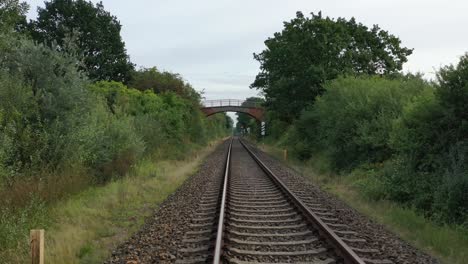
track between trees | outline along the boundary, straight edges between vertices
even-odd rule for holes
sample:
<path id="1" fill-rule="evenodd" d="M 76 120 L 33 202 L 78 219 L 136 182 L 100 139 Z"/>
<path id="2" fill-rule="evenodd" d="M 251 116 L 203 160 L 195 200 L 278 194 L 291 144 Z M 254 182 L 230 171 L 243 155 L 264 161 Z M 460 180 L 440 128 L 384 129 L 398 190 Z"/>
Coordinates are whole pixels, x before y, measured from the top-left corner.
<path id="1" fill-rule="evenodd" d="M 341 263 L 375 263 L 383 264 L 394 262 L 379 257 L 378 251 L 369 247 L 365 239 L 361 238 L 344 223 L 318 201 L 309 198 L 298 188 L 294 188 L 294 183 L 289 182 L 288 186 L 263 163 L 249 145 L 236 138 L 232 138 L 225 159 L 225 173 L 218 179 L 210 182 L 210 187 L 203 195 L 189 226 L 190 230 L 185 233 L 177 263 L 318 263 L 322 264 Z"/>

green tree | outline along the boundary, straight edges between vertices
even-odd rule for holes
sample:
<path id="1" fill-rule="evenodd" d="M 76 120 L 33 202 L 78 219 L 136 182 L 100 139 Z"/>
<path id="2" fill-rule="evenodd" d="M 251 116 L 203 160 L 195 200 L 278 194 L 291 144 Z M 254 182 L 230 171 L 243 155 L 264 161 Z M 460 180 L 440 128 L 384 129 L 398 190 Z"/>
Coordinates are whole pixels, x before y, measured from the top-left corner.
<path id="1" fill-rule="evenodd" d="M 444 222 L 462 224 L 468 222 L 468 197 L 467 193 L 468 183 L 468 79 L 468 54 L 462 56 L 457 65 L 451 65 L 441 68 L 437 75 L 437 83 L 435 93 L 424 96 L 413 101 L 405 110 L 400 118 L 394 123 L 394 127 L 391 133 L 391 145 L 397 154 L 397 160 L 401 161 L 403 169 L 393 170 L 384 176 L 390 187 L 388 191 L 390 199 L 401 201 L 403 196 L 405 202 Z M 400 195 L 403 189 L 408 191 L 406 196 Z"/>
<path id="2" fill-rule="evenodd" d="M 371 29 L 355 21 L 354 17 L 349 20 L 341 18 L 335 20 L 328 17 L 323 17 L 319 11 L 318 15 L 313 14 L 310 18 L 304 16 L 301 12 L 297 12 L 296 18 L 284 23 L 284 29 L 265 41 L 266 49 L 258 54 L 254 54 L 254 58 L 260 63 L 260 72 L 251 86 L 262 91 L 266 98 L 266 106 L 277 114 L 280 119 L 290 123 L 297 117 L 305 107 L 313 103 L 316 97 L 324 92 L 322 85 L 324 81 L 333 79 L 342 74 L 387 74 L 396 72 L 402 69 L 403 63 L 407 61 L 407 56 L 411 54 L 412 50 L 401 46 L 398 38 L 381 29 L 375 24 Z"/>
<path id="3" fill-rule="evenodd" d="M 168 92 L 173 92 L 187 99 L 191 99 L 199 103 L 201 97 L 199 93 L 195 91 L 189 83 L 185 82 L 183 78 L 178 74 L 165 71 L 160 71 L 155 67 L 150 68 L 144 68 L 133 72 L 131 80 L 129 83 L 129 86 L 142 91 L 147 90 L 151 90 L 158 94 Z"/>
<path id="4" fill-rule="evenodd" d="M 318 98 L 313 106 L 303 112 L 300 118 L 295 122 L 297 146 L 295 150 L 300 157 L 307 159 L 317 152 L 322 152 L 323 156 L 327 159 L 335 170 L 351 170 L 362 164 L 375 163 L 380 163 L 390 158 L 393 152 L 389 144 L 389 139 L 393 121 L 400 116 L 403 110 L 410 101 L 424 93 L 432 93 L 431 86 L 419 78 L 405 79 L 389 79 L 378 77 L 362 77 L 351 77 L 341 78 L 325 83 L 327 92 Z"/>
<path id="5" fill-rule="evenodd" d="M 234 122 L 231 117 L 226 114 L 224 115 L 225 119 L 225 127 L 227 131 L 231 132 L 233 128 L 233 124 Z"/>
<path id="6" fill-rule="evenodd" d="M 247 114 L 243 113 L 236 113 L 237 117 L 236 131 L 239 133 L 245 134 L 249 130 L 251 134 L 256 134 L 258 127 L 257 120 Z M 264 102 L 263 98 L 257 97 L 248 97 L 242 104 L 242 106 L 261 106 Z"/>
<path id="7" fill-rule="evenodd" d="M 29 8 L 28 4 L 24 2 L 20 2 L 19 0 L 0 0 L 0 32 L 10 31 L 14 30 L 21 31 L 25 29 L 27 24 L 26 19 L 26 13 Z"/>
<path id="8" fill-rule="evenodd" d="M 437 78 L 439 83 L 437 91 L 437 94 L 441 104 L 446 110 L 447 129 L 449 129 L 450 137 L 454 142 L 467 139 L 468 129 L 468 53 L 461 57 L 459 62 L 456 66 L 450 65 L 440 69 Z"/>
<path id="9" fill-rule="evenodd" d="M 112 80 L 116 81 L 127 82 L 134 67 L 130 61 L 125 49 L 125 45 L 120 35 L 121 26 L 117 18 L 105 10 L 102 2 L 95 5 L 90 1 L 80 0 L 53 0 L 45 3 L 45 8 L 39 8 L 37 21 L 31 22 L 32 34 L 33 38 L 39 42 L 44 42 L 61 50 L 69 52 L 77 52 L 77 55 L 82 57 L 84 64 L 83 70 L 87 72 L 89 77 L 94 80 Z M 70 39 L 75 40 L 76 47 L 70 48 L 66 41 Z"/>
<path id="10" fill-rule="evenodd" d="M 453 162 L 456 158 L 450 159 L 449 156 L 456 153 L 464 153 L 468 154 L 468 137 L 468 54 L 461 58 L 460 62 L 456 66 L 452 65 L 444 67 L 438 72 L 437 77 L 438 81 L 436 88 L 435 95 L 415 101 L 410 108 L 406 109 L 403 115 L 396 124 L 396 128 L 393 133 L 393 141 L 394 147 L 399 153 L 411 156 L 414 169 L 432 173 L 451 166 Z M 466 154 L 456 154 L 463 157 Z M 461 151 L 455 151 L 456 148 Z"/>
<path id="11" fill-rule="evenodd" d="M 0 180 L 10 183 L 30 174 L 41 176 L 40 172 L 51 172 L 62 171 L 66 168 L 84 167 L 93 169 L 90 174 L 94 173 L 99 181 L 107 180 L 115 172 L 122 176 L 135 161 L 144 149 L 143 143 L 135 129 L 132 116 L 115 116 L 108 111 L 102 98 L 96 96 L 87 89 L 90 82 L 77 68 L 78 62 L 73 56 L 53 50 L 43 45 L 37 45 L 31 40 L 21 36 L 14 38 L 0 34 L 1 55 L 0 60 Z"/>

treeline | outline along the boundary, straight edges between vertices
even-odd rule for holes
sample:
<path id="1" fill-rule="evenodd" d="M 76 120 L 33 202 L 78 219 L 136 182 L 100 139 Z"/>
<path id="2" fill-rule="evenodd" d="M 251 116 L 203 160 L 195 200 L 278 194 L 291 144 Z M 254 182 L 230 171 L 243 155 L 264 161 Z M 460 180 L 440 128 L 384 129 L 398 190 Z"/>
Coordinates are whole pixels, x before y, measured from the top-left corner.
<path id="1" fill-rule="evenodd" d="M 286 23 L 284 29 L 265 42 L 267 49 L 254 57 L 261 63 L 261 70 L 252 86 L 262 91 L 266 98 L 268 140 L 289 148 L 296 157 L 303 160 L 310 160 L 325 170 L 352 177 L 356 186 L 371 199 L 386 199 L 414 208 L 423 214 L 439 222 L 464 225 L 468 223 L 468 55 L 462 56 L 458 64 L 444 67 L 439 70 L 435 81 L 425 81 L 420 74 L 400 74 L 401 67 L 412 50 L 401 47 L 399 39 L 375 26 L 370 29 L 352 19 L 334 19 L 313 14 L 310 19 L 299 13 L 296 18 Z"/>
<path id="2" fill-rule="evenodd" d="M 10 209 L 27 205 L 31 200 L 50 201 L 71 193 L 79 191 L 91 184 L 103 183 L 113 178 L 124 176 L 141 158 L 181 158 L 187 149 L 206 144 L 208 141 L 227 134 L 232 124 L 226 115 L 215 115 L 206 119 L 199 109 L 201 96 L 180 75 L 162 71 L 155 68 L 135 70 L 126 53 L 120 34 L 120 25 L 117 19 L 106 11 L 100 2 L 96 5 L 82 0 L 73 1 L 55 0 L 47 2 L 44 9 L 40 9 L 38 19 L 27 22 L 25 16 L 28 6 L 16 0 L 7 0 L 0 3 L 0 207 L 3 216 Z M 9 237 L 4 234 L 0 234 L 2 238 Z"/>

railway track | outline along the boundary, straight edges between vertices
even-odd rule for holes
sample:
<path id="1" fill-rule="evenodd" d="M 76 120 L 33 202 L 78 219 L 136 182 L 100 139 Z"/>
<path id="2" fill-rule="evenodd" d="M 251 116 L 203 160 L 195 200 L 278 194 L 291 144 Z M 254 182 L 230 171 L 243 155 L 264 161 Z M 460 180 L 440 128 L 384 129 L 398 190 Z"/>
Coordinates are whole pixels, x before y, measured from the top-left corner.
<path id="1" fill-rule="evenodd" d="M 297 194 L 285 185 L 258 157 L 247 144 L 238 139 L 232 139 L 225 160 L 225 171 L 223 176 L 212 182 L 208 192 L 204 193 L 203 197 L 190 224 L 190 230 L 184 236 L 183 247 L 180 251 L 182 258 L 177 260 L 176 263 L 306 263 L 330 264 L 334 263 L 355 264 L 382 264 L 393 263 L 387 260 L 377 260 L 365 257 L 372 255 L 373 250 L 362 248 L 363 239 L 355 239 L 355 232 L 348 231 L 345 224 L 341 223 L 320 204 L 303 198 L 299 186 L 295 187 Z"/>

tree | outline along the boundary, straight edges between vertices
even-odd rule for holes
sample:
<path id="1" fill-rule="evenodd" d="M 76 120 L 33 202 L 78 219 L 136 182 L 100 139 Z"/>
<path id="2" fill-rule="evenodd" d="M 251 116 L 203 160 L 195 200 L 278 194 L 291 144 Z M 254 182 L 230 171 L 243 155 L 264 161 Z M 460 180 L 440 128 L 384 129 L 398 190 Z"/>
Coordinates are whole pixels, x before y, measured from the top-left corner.
<path id="1" fill-rule="evenodd" d="M 236 128 L 237 132 L 242 133 L 247 133 L 247 129 L 249 129 L 251 133 L 256 133 L 257 127 L 257 121 L 252 117 L 247 114 L 243 113 L 236 113 L 237 117 L 237 121 Z M 249 105 L 261 106 L 264 102 L 263 98 L 257 97 L 248 97 L 242 104 L 242 106 L 251 106 Z"/>
<path id="2" fill-rule="evenodd" d="M 225 127 L 227 131 L 231 132 L 233 128 L 233 124 L 234 122 L 232 118 L 226 114 L 225 115 Z"/>
<path id="3" fill-rule="evenodd" d="M 468 53 L 461 57 L 459 62 L 456 66 L 450 65 L 442 68 L 437 75 L 437 77 L 439 84 L 437 93 L 442 105 L 447 109 L 447 118 L 453 119 L 453 125 L 449 127 L 459 127 L 459 133 L 456 137 L 459 139 L 466 137 L 468 130 Z"/>
<path id="4" fill-rule="evenodd" d="M 258 54 L 254 54 L 254 58 L 260 63 L 260 71 L 251 86 L 262 91 L 266 98 L 266 106 L 278 114 L 279 119 L 290 123 L 297 118 L 303 109 L 314 102 L 315 98 L 324 92 L 323 83 L 344 74 L 390 74 L 401 70 L 403 63 L 407 61 L 406 57 L 412 53 L 411 49 L 400 47 L 400 40 L 396 37 L 381 29 L 376 25 L 370 29 L 352 18 L 348 20 L 341 18 L 335 20 L 328 17 L 323 17 L 319 11 L 318 15 L 313 14 L 310 18 L 304 16 L 301 12 L 297 12 L 296 18 L 284 23 L 284 29 L 265 41 L 266 49 Z"/>
<path id="5" fill-rule="evenodd" d="M 19 0 L 0 0 L 0 32 L 10 31 L 12 30 L 21 31 L 26 28 L 26 13 L 29 8 L 28 4 L 24 2 L 20 2 Z"/>
<path id="6" fill-rule="evenodd" d="M 112 80 L 116 81 L 127 82 L 134 67 L 130 61 L 125 49 L 125 45 L 120 36 L 121 26 L 117 18 L 105 10 L 102 3 L 93 4 L 84 0 L 53 0 L 45 3 L 45 8 L 39 8 L 37 21 L 31 22 L 32 31 L 32 35 L 35 40 L 39 42 L 44 42 L 60 50 L 68 52 L 73 52 L 75 51 L 66 44 L 68 39 L 76 40 L 75 44 L 77 51 L 82 58 L 85 66 L 81 69 L 86 71 L 91 79 L 98 80 Z"/>
<path id="7" fill-rule="evenodd" d="M 160 71 L 155 67 L 150 68 L 144 68 L 133 72 L 132 75 L 131 81 L 129 82 L 129 86 L 142 91 L 147 90 L 151 90 L 158 94 L 168 92 L 173 92 L 184 98 L 193 100 L 198 103 L 201 97 L 199 93 L 193 89 L 193 88 L 189 83 L 185 82 L 183 78 L 178 74 L 165 71 Z"/>
<path id="8" fill-rule="evenodd" d="M 395 192 L 390 198 L 395 200 L 401 198 L 400 191 L 405 189 L 411 192 L 411 201 L 414 207 L 424 210 L 426 214 L 444 222 L 460 224 L 467 223 L 468 217 L 468 110 L 468 54 L 464 54 L 456 65 L 443 66 L 437 74 L 436 91 L 415 99 L 410 105 L 405 107 L 402 116 L 394 122 L 391 134 L 391 146 L 398 155 L 397 161 L 401 160 L 404 165 L 402 173 L 397 170 L 389 170 L 386 180 Z M 401 178 L 406 181 L 406 186 L 402 186 Z"/>

